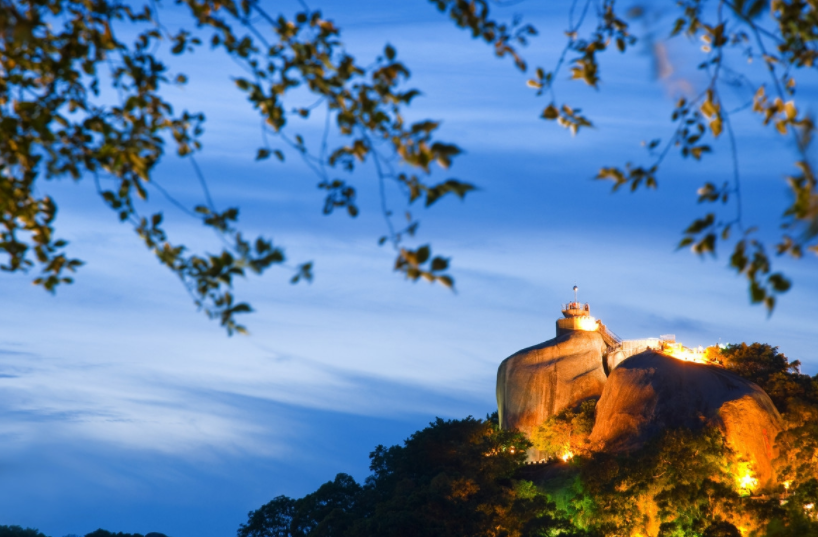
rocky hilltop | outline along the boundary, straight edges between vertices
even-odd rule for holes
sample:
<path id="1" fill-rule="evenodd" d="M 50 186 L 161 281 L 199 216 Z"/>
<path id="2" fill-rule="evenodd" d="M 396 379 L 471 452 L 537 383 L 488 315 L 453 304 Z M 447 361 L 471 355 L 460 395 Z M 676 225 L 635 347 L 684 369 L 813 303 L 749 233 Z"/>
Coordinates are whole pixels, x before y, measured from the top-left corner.
<path id="1" fill-rule="evenodd" d="M 760 486 L 767 486 L 774 478 L 771 462 L 775 454 L 775 438 L 782 427 L 781 417 L 769 397 L 759 386 L 719 366 L 696 362 L 698 354 L 682 347 L 669 337 L 622 341 L 591 316 L 589 306 L 574 302 L 563 306 L 564 318 L 557 320 L 557 337 L 515 353 L 503 361 L 498 369 L 496 394 L 501 428 L 520 430 L 529 436 L 550 417 L 565 409 L 578 407 L 586 399 L 599 399 L 590 440 L 593 447 L 612 453 L 636 449 L 668 428 L 700 429 L 707 426 L 715 426 L 721 429 L 731 447 L 753 466 Z M 529 460 L 540 461 L 544 455 L 534 448 L 528 451 Z"/>
<path id="2" fill-rule="evenodd" d="M 615 452 L 635 449 L 668 428 L 685 428 L 697 430 L 705 426 L 717 426 L 723 431 L 729 444 L 745 458 L 755 463 L 755 474 L 761 486 L 768 484 L 772 478 L 773 442 L 782 425 L 781 417 L 767 394 L 757 385 L 731 372 L 717 366 L 684 361 L 648 350 L 628 358 L 613 371 L 608 379 L 596 408 L 596 420 L 590 437 L 591 443 L 606 451 Z"/>
<path id="3" fill-rule="evenodd" d="M 588 399 L 597 399 L 602 395 L 606 380 L 602 357 L 607 347 L 599 333 L 586 331 L 572 331 L 543 343 L 521 350 L 503 361 L 498 369 L 497 386 L 498 411 L 501 427 L 520 430 L 530 436 L 536 428 L 552 416 L 567 408 L 574 407 Z M 529 451 L 529 459 L 539 460 L 542 455 L 535 448 Z"/>

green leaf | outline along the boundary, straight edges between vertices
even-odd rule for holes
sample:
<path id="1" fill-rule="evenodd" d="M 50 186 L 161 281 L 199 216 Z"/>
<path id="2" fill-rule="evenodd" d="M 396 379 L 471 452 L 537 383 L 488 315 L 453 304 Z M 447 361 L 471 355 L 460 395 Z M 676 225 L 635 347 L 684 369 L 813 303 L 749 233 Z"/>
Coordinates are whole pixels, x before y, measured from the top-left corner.
<path id="1" fill-rule="evenodd" d="M 768 277 L 768 281 L 775 291 L 780 293 L 788 291 L 791 287 L 791 281 L 785 277 L 780 273 L 774 273 Z"/>
<path id="2" fill-rule="evenodd" d="M 449 264 L 448 259 L 440 257 L 436 257 L 432 260 L 431 267 L 431 271 L 442 271 L 447 269 Z"/>
<path id="3" fill-rule="evenodd" d="M 763 301 L 767 295 L 765 291 L 756 281 L 752 281 L 749 288 L 751 301 L 753 303 L 758 303 Z"/>
<path id="4" fill-rule="evenodd" d="M 685 231 L 686 234 L 696 234 L 713 225 L 715 221 L 715 213 L 709 213 L 703 218 L 698 219 L 693 222 Z"/>

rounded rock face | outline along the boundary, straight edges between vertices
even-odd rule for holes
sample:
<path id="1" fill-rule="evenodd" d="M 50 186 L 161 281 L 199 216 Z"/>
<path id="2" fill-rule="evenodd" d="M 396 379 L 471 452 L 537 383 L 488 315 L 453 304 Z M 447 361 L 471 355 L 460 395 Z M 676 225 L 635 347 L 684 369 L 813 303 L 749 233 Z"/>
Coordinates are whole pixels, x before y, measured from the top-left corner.
<path id="1" fill-rule="evenodd" d="M 496 391 L 500 424 L 503 429 L 519 429 L 530 437 L 536 428 L 549 418 L 566 408 L 571 408 L 590 398 L 598 398 L 602 393 L 606 380 L 602 356 L 607 347 L 598 332 L 574 331 L 517 352 L 502 362 L 498 371 Z M 531 448 L 528 458 L 541 459 L 538 450 Z"/>
<path id="2" fill-rule="evenodd" d="M 696 430 L 708 426 L 718 426 L 724 433 L 729 444 L 741 455 L 755 463 L 757 478 L 763 488 L 773 479 L 772 464 L 774 439 L 782 427 L 781 417 L 767 394 L 757 385 L 727 370 L 716 366 L 682 361 L 653 351 L 646 351 L 624 360 L 611 372 L 596 408 L 596 418 L 590 441 L 606 452 L 628 451 L 639 447 L 668 428 L 685 428 Z"/>

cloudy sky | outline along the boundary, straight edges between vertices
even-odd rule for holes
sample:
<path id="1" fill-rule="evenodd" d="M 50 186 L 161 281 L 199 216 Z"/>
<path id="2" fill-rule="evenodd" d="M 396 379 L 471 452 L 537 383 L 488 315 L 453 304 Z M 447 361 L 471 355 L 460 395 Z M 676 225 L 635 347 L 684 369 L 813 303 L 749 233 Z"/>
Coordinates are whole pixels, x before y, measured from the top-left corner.
<path id="1" fill-rule="evenodd" d="M 132 532 L 162 531 L 173 537 L 232 535 L 249 512 L 278 495 L 301 496 L 343 471 L 363 480 L 373 446 L 397 443 L 436 417 L 482 416 L 495 410 L 494 378 L 500 361 L 518 349 L 552 338 L 560 303 L 569 300 L 574 283 L 595 315 L 625 339 L 673 333 L 688 346 L 747 341 L 773 343 L 811 375 L 818 373 L 817 339 L 818 297 L 814 258 L 780 265 L 796 282 L 771 318 L 748 302 L 744 281 L 726 268 L 726 254 L 704 261 L 675 248 L 682 229 L 705 209 L 696 204 L 695 189 L 707 180 L 718 184 L 731 176 L 726 142 L 702 164 L 669 157 L 656 192 L 610 193 L 610 186 L 591 180 L 600 166 L 644 160 L 642 141 L 669 135 L 669 112 L 677 92 L 701 87 L 700 75 L 684 67 L 699 45 L 679 38 L 665 45 L 670 76 L 656 81 L 654 55 L 642 46 L 627 56 L 604 56 L 601 91 L 562 81 L 557 95 L 582 108 L 597 126 L 575 137 L 537 118 L 544 105 L 509 61 L 494 59 L 489 48 L 457 30 L 427 2 L 325 1 L 319 7 L 340 25 L 347 50 L 366 64 L 390 42 L 412 71 L 411 84 L 424 92 L 412 105 L 412 117 L 441 119 L 441 135 L 466 149 L 450 173 L 480 186 L 465 202 L 447 199 L 423 212 L 419 240 L 450 257 L 458 292 L 404 280 L 391 270 L 392 254 L 375 243 L 384 232 L 372 170 L 363 169 L 351 178 L 359 189 L 360 217 L 324 216 L 316 178 L 290 153 L 286 165 L 252 160 L 260 143 L 259 119 L 230 82 L 241 71 L 229 60 L 203 50 L 171 68 L 188 73 L 190 86 L 167 94 L 181 108 L 204 111 L 208 119 L 201 162 L 217 205 L 239 205 L 246 231 L 271 236 L 294 263 L 313 259 L 317 276 L 311 285 L 290 286 L 284 268 L 239 283 L 236 292 L 257 310 L 244 319 L 252 335 L 230 338 L 195 309 L 176 278 L 161 267 L 95 195 L 89 182 L 42 185 L 59 203 L 58 231 L 71 241 L 72 254 L 87 261 L 74 284 L 51 296 L 30 285 L 28 275 L 2 275 L 0 289 L 0 523 L 35 527 L 53 537 L 104 529 Z M 783 178 L 795 157 L 785 140 L 760 128 L 756 117 L 736 118 L 746 221 L 770 234 L 787 201 Z M 522 13 L 542 31 L 525 53 L 532 65 L 553 66 L 561 49 L 568 10 L 558 1 L 548 8 L 529 0 L 500 9 L 502 17 Z M 201 196 L 190 163 L 171 157 L 162 163 L 157 178 L 180 199 L 195 205 Z M 156 199 L 179 239 L 204 248 L 216 246 L 196 224 Z M 268 9 L 292 15 L 299 4 L 283 0 Z M 801 85 L 801 98 L 814 103 L 815 79 Z M 183 24 L 183 15 L 170 9 L 162 15 L 169 26 Z M 738 105 L 748 96 L 738 91 L 732 97 Z"/>

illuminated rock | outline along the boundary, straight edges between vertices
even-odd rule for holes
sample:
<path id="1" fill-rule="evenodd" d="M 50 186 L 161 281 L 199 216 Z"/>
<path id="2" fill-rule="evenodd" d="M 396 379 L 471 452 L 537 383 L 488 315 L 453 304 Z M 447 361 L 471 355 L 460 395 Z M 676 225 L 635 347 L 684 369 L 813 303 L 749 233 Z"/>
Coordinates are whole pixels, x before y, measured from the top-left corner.
<path id="1" fill-rule="evenodd" d="M 731 372 L 716 366 L 683 361 L 652 351 L 647 351 L 635 355 L 620 363 L 610 374 L 596 409 L 596 418 L 590 441 L 606 452 L 628 451 L 639 447 L 668 428 L 687 428 L 696 430 L 708 425 L 717 426 L 723 431 L 731 447 L 755 465 L 755 476 L 762 487 L 768 484 L 772 478 L 773 443 L 782 426 L 781 418 L 769 397 L 759 386 Z"/>
<path id="2" fill-rule="evenodd" d="M 622 349 L 617 349 L 607 352 L 604 358 L 605 360 L 605 369 L 608 374 L 612 371 L 622 362 L 628 357 L 625 354 Z"/>
<path id="3" fill-rule="evenodd" d="M 607 348 L 602 337 L 597 331 L 569 331 L 551 340 L 519 351 L 503 361 L 498 370 L 496 394 L 501 428 L 518 429 L 530 436 L 537 427 L 550 417 L 569 407 L 575 407 L 584 400 L 600 397 L 606 380 L 602 357 Z M 536 449 L 529 452 L 529 459 L 541 459 Z"/>

